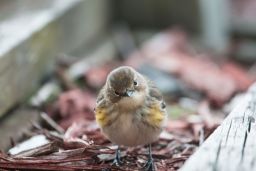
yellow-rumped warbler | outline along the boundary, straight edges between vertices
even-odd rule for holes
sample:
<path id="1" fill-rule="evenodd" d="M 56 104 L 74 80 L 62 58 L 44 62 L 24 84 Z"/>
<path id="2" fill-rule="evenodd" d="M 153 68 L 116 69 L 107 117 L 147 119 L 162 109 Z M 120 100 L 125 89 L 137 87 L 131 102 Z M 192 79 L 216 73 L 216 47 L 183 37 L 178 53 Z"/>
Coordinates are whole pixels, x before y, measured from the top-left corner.
<path id="1" fill-rule="evenodd" d="M 118 145 L 114 162 L 117 165 L 121 165 L 119 145 L 129 146 L 148 145 L 149 153 L 148 161 L 145 166 L 145 170 L 155 170 L 153 159 L 151 153 L 151 143 L 157 140 L 162 130 L 166 116 L 165 104 L 162 96 L 159 90 L 152 82 L 129 66 L 122 66 L 111 71 L 108 76 L 106 83 L 99 93 L 95 110 L 96 120 L 100 126 L 103 133 L 110 141 Z"/>

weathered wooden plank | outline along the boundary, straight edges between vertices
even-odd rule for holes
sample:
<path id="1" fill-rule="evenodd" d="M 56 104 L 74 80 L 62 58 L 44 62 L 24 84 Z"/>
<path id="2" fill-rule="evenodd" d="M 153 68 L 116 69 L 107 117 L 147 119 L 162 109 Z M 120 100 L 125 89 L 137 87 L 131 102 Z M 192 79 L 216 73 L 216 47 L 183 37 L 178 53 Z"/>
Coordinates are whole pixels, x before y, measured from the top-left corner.
<path id="1" fill-rule="evenodd" d="M 0 21 L 0 107 L 0 117 L 11 107 L 23 99 L 29 96 L 38 85 L 43 73 L 48 72 L 53 68 L 55 56 L 60 53 L 68 53 L 85 43 L 89 44 L 91 40 L 97 37 L 104 30 L 107 23 L 107 1 L 97 0 L 90 1 L 72 0 L 63 1 L 61 0 L 47 0 L 44 2 L 39 2 L 43 5 L 39 8 L 33 9 L 27 9 L 30 5 L 22 7 L 27 10 L 17 13 L 21 7 L 18 6 L 14 16 L 10 17 L 6 20 Z M 24 0 L 22 1 L 13 1 L 22 5 L 25 1 L 33 7 L 34 1 L 30 0 Z"/>
<path id="2" fill-rule="evenodd" d="M 256 170 L 256 125 L 255 121 L 256 115 L 256 84 L 254 84 L 248 91 L 244 99 L 229 115 L 223 122 L 205 142 L 199 148 L 194 155 L 192 155 L 180 170 L 183 171 L 233 171 L 238 170 L 249 171 Z"/>

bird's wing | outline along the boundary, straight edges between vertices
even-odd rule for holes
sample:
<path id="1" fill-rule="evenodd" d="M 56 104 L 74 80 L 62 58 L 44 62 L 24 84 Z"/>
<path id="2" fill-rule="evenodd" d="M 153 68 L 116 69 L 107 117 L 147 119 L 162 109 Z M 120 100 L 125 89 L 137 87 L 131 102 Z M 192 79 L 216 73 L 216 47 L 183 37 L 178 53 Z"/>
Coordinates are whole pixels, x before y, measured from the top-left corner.
<path id="1" fill-rule="evenodd" d="M 108 124 L 109 120 L 107 117 L 106 113 L 107 109 L 106 100 L 104 95 L 105 93 L 105 85 L 100 91 L 97 97 L 96 102 L 96 107 L 94 111 L 95 112 L 96 122 L 102 127 Z"/>
<path id="2" fill-rule="evenodd" d="M 160 102 L 162 110 L 163 109 L 165 109 L 166 105 L 163 99 L 163 96 L 161 92 L 160 91 L 152 81 L 148 80 L 149 89 L 149 93 L 150 97 L 152 97 L 156 100 Z"/>
<path id="3" fill-rule="evenodd" d="M 147 99 L 148 103 L 148 108 L 147 117 L 144 117 L 144 122 L 153 127 L 159 129 L 157 128 L 161 128 L 165 125 L 166 117 L 167 119 L 166 107 L 163 97 L 160 91 L 152 81 L 148 80 L 148 85 L 149 91 Z"/>

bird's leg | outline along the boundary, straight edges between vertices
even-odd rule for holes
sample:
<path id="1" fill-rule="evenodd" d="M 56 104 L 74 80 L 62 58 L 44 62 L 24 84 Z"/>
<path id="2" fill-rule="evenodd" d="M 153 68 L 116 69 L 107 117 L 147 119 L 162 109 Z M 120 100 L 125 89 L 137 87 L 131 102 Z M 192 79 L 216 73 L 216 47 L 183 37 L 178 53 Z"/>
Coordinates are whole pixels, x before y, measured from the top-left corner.
<path id="1" fill-rule="evenodd" d="M 118 145 L 118 148 L 116 150 L 115 158 L 112 164 L 113 165 L 117 166 L 121 166 L 123 163 L 121 160 L 120 148 Z"/>
<path id="2" fill-rule="evenodd" d="M 142 167 L 146 170 L 144 171 L 155 171 L 155 168 L 153 159 L 151 149 L 151 144 L 149 144 L 148 147 L 148 160 L 144 167 Z"/>

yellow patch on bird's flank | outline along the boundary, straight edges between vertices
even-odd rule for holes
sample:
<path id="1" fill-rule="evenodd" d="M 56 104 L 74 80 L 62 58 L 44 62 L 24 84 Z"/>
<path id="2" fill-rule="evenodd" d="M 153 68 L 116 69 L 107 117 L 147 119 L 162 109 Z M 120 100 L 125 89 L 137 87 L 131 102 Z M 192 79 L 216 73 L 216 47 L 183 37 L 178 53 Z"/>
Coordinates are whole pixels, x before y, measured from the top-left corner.
<path id="1" fill-rule="evenodd" d="M 105 110 L 101 108 L 97 108 L 95 112 L 96 121 L 101 127 L 107 125 L 108 121 L 107 117 L 106 116 L 106 111 Z"/>
<path id="2" fill-rule="evenodd" d="M 151 108 L 150 113 L 148 116 L 148 119 L 147 119 L 150 125 L 154 126 L 155 127 L 160 127 L 164 118 L 165 117 L 163 112 L 160 109 L 159 105 L 155 105 L 155 106 Z"/>

